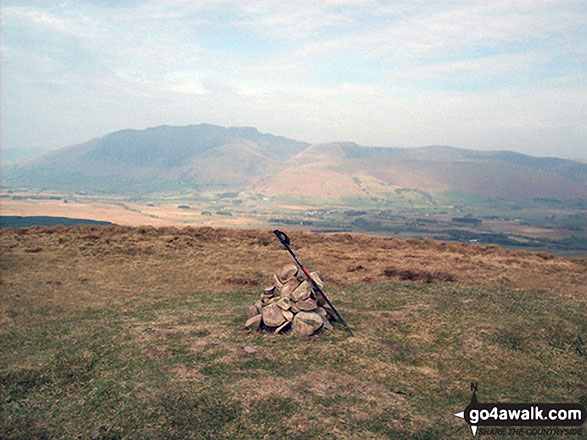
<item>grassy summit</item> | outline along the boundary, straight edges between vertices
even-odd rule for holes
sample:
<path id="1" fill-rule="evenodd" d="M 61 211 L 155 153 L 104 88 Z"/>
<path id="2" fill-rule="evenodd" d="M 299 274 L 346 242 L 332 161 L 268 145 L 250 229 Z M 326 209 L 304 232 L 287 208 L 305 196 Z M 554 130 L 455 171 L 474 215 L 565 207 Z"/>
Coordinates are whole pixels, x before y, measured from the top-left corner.
<path id="1" fill-rule="evenodd" d="M 587 273 L 585 260 L 569 260 L 548 255 L 461 244 L 358 236 L 290 233 L 294 250 L 311 270 L 320 271 L 327 293 L 357 335 L 351 338 L 341 327 L 306 340 L 284 335 L 268 335 L 244 331 L 245 306 L 255 301 L 277 267 L 289 262 L 289 257 L 271 233 L 235 230 L 75 226 L 0 230 L 1 297 L 0 318 L 0 438 L 102 438 L 360 438 L 469 438 L 469 426 L 451 414 L 462 410 L 470 400 L 469 382 L 478 382 L 481 401 L 579 401 L 586 393 L 585 313 Z M 241 347 L 251 345 L 258 351 L 247 356 Z"/>

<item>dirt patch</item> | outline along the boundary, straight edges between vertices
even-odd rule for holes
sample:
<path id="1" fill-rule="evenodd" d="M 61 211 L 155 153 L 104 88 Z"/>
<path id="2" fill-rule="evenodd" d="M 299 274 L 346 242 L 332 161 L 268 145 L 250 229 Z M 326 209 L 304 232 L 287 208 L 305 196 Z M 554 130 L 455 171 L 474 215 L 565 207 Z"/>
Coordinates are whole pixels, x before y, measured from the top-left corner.
<path id="1" fill-rule="evenodd" d="M 389 278 L 397 278 L 401 280 L 414 281 L 422 281 L 427 283 L 438 282 L 453 282 L 457 281 L 456 276 L 451 273 L 438 270 L 431 272 L 424 270 L 417 270 L 402 268 L 391 267 L 383 270 L 383 275 Z"/>

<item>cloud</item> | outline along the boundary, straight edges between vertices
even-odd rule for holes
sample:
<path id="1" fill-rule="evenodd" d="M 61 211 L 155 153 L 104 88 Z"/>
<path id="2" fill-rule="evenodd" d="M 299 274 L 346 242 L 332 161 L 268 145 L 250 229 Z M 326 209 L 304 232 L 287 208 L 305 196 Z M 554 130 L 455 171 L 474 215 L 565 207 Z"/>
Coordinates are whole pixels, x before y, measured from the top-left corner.
<path id="1" fill-rule="evenodd" d="M 446 143 L 483 148 L 498 148 L 507 142 L 509 148 L 544 154 L 585 155 L 585 100 L 586 11 L 582 2 L 562 1 L 399 1 L 395 2 L 355 1 L 166 1 L 153 0 L 129 2 L 47 2 L 3 1 L 2 6 L 2 145 L 61 146 L 120 128 L 166 124 L 208 122 L 224 125 L 255 125 L 258 129 L 310 141 L 324 141 L 344 138 L 377 145 L 417 145 L 425 143 Z M 50 124 L 37 123 L 44 130 L 32 130 L 33 121 L 50 120 Z M 70 130 L 76 117 L 79 129 Z"/>

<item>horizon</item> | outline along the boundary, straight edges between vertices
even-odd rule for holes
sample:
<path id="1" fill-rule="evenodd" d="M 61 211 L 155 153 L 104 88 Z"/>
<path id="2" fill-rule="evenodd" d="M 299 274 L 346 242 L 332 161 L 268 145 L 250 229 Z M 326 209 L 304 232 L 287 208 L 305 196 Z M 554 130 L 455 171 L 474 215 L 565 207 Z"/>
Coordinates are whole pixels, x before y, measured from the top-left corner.
<path id="1" fill-rule="evenodd" d="M 440 145 L 484 151 L 513 151 L 532 156 L 587 160 L 587 123 L 584 55 L 587 11 L 579 2 L 452 2 L 430 2 L 382 4 L 375 2 L 331 1 L 315 4 L 307 2 L 255 2 L 245 5 L 235 2 L 138 1 L 134 2 L 67 2 L 8 1 L 0 6 L 2 13 L 1 149 L 6 152 L 21 149 L 56 150 L 127 128 L 139 130 L 162 125 L 185 126 L 197 121 L 225 127 L 256 127 L 259 131 L 315 144 L 347 140 L 361 145 L 406 148 Z"/>
<path id="2" fill-rule="evenodd" d="M 162 124 L 141 128 L 124 128 L 90 138 L 83 142 L 75 144 L 51 148 L 5 148 L 0 145 L 0 162 L 1 166 L 14 164 L 36 158 L 52 152 L 77 146 L 93 140 L 102 138 L 118 132 L 129 131 L 143 131 L 165 127 L 180 128 L 193 126 L 206 125 L 229 129 L 233 128 L 240 129 L 253 129 L 264 135 L 270 135 L 278 137 L 283 137 L 293 141 L 304 142 L 310 146 L 334 143 L 351 143 L 364 148 L 416 149 L 434 148 L 435 147 L 463 150 L 493 152 L 511 152 L 533 157 L 570 160 L 583 163 L 587 162 L 587 157 L 583 158 L 579 157 L 566 157 L 550 155 L 530 154 L 513 150 L 501 149 L 484 149 L 472 147 L 461 147 L 445 144 L 438 144 L 411 146 L 366 145 L 362 145 L 351 139 L 345 139 L 333 140 L 325 142 L 315 143 L 310 142 L 304 139 L 295 139 L 289 138 L 278 133 L 269 133 L 252 126 L 225 126 L 203 122 L 195 124 L 178 125 Z M 20 151 L 23 152 L 23 159 L 11 160 L 6 160 L 3 155 L 8 152 L 10 156 L 15 155 Z"/>

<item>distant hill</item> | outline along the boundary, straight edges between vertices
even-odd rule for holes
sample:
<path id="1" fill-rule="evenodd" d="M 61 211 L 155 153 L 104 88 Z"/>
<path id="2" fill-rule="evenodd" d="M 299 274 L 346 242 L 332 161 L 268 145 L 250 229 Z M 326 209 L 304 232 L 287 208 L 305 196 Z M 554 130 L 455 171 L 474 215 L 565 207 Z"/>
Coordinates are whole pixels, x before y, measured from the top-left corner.
<path id="1" fill-rule="evenodd" d="M 512 199 L 550 198 L 555 199 L 587 199 L 587 163 L 555 158 L 538 158 L 508 151 L 481 151 L 441 146 L 412 148 L 363 147 L 351 142 L 338 142 L 315 145 L 259 132 L 256 128 L 223 127 L 203 124 L 181 127 L 163 126 L 141 130 L 122 130 L 82 144 L 61 149 L 5 170 L 4 185 L 11 187 L 33 187 L 41 189 L 68 189 L 116 193 L 198 190 L 207 187 L 245 189 L 269 195 L 332 198 L 367 198 L 376 200 L 394 197 L 405 190 L 418 191 L 427 197 L 452 191 Z"/>
<path id="2" fill-rule="evenodd" d="M 206 124 L 181 127 L 163 126 L 141 130 L 123 130 L 77 145 L 60 149 L 35 159 L 15 166 L 7 170 L 6 184 L 42 187 L 57 189 L 79 189 L 105 191 L 120 193 L 142 187 L 146 192 L 155 191 L 160 187 L 169 188 L 208 184 L 227 185 L 241 184 L 262 173 L 270 173 L 280 161 L 305 149 L 310 144 L 258 132 L 255 128 L 223 127 Z"/>
<path id="3" fill-rule="evenodd" d="M 2 148 L 0 151 L 0 159 L 3 164 L 14 164 L 40 156 L 46 153 L 51 150 L 44 148 Z"/>
<path id="4" fill-rule="evenodd" d="M 327 198 L 358 195 L 374 198 L 380 198 L 405 189 L 418 190 L 433 194 L 445 191 L 456 191 L 474 194 L 482 194 L 494 197 L 517 199 L 546 198 L 563 199 L 574 198 L 587 199 L 587 164 L 563 159 L 533 157 L 511 152 L 488 152 L 437 146 L 416 148 L 363 147 L 351 142 L 313 145 L 285 162 L 279 172 L 259 181 L 255 187 L 257 191 L 271 194 L 310 195 Z"/>

